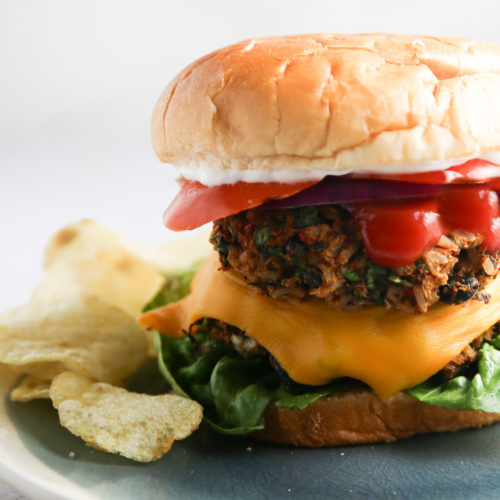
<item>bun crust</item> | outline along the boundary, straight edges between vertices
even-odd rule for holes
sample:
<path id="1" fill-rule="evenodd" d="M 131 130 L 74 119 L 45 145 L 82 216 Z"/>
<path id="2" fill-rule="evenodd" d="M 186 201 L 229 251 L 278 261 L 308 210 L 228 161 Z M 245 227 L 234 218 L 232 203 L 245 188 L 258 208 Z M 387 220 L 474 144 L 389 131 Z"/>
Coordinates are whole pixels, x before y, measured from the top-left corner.
<path id="1" fill-rule="evenodd" d="M 181 72 L 167 87 L 158 101 L 152 120 L 152 137 L 155 150 L 161 160 L 184 167 L 203 168 L 213 171 L 232 170 L 324 170 L 332 172 L 373 166 L 470 157 L 500 149 L 500 47 L 491 44 L 456 38 L 406 35 L 369 34 L 353 35 L 313 34 L 248 40 L 216 51 L 200 59 Z"/>
<path id="2" fill-rule="evenodd" d="M 487 413 L 479 411 L 446 409 L 425 404 L 402 393 L 397 394 L 389 399 L 382 401 L 369 390 L 352 390 L 341 395 L 322 398 L 302 410 L 279 409 L 274 406 L 268 407 L 265 414 L 265 430 L 253 432 L 252 437 L 264 441 L 310 447 L 319 447 L 380 442 L 390 442 L 417 434 L 434 432 L 451 431 L 488 425 L 500 421 L 500 413 Z"/>

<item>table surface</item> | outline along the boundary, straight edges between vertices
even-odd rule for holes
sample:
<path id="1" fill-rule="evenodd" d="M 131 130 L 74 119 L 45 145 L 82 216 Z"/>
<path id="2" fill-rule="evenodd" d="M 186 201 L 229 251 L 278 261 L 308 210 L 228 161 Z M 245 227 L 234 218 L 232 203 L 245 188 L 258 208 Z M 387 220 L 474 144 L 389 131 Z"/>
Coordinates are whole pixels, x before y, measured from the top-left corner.
<path id="1" fill-rule="evenodd" d="M 0 500 L 27 500 L 27 497 L 24 496 L 20 494 L 14 490 L 8 485 L 2 481 L 0 479 Z"/>

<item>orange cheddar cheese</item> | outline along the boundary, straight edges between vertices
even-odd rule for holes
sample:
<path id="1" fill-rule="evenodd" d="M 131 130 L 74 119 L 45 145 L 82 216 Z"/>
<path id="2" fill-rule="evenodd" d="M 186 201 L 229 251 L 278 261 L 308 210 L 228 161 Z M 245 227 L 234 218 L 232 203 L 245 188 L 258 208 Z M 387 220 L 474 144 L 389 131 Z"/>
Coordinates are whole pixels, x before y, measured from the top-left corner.
<path id="1" fill-rule="evenodd" d="M 225 272 L 219 271 L 218 257 L 215 253 L 206 260 L 192 282 L 192 293 L 180 301 L 149 312 L 140 318 L 140 323 L 145 327 L 173 337 L 181 337 L 190 324 L 201 318 L 211 318 L 223 321 L 239 328 L 270 352 L 293 380 L 301 384 L 322 385 L 340 377 L 350 377 L 363 381 L 371 387 L 379 397 L 386 398 L 402 390 L 419 384 L 437 372 L 462 351 L 465 346 L 500 319 L 500 278 L 494 281 L 484 290 L 492 295 L 490 302 L 473 301 L 460 305 L 436 305 L 424 314 L 413 314 L 376 307 L 365 308 L 357 311 L 337 311 L 318 300 L 300 302 L 279 300 L 257 294 Z"/>

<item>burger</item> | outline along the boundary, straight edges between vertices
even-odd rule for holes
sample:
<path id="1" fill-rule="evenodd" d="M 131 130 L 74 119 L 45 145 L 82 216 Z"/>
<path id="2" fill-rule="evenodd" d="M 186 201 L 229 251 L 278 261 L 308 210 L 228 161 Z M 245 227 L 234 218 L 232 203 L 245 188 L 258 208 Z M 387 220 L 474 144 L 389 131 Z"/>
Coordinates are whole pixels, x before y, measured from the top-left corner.
<path id="1" fill-rule="evenodd" d="M 168 86 L 157 103 L 152 120 L 153 146 L 160 160 L 176 166 L 181 189 L 165 213 L 165 225 L 174 231 L 190 230 L 211 222 L 213 252 L 198 268 L 172 274 L 139 321 L 146 328 L 157 331 L 160 368 L 175 391 L 204 404 L 206 420 L 221 432 L 250 435 L 268 441 L 308 446 L 327 446 L 395 440 L 419 433 L 478 427 L 500 421 L 500 208 L 500 46 L 458 38 L 379 34 L 344 35 L 315 34 L 247 40 L 211 53 L 186 68 Z"/>

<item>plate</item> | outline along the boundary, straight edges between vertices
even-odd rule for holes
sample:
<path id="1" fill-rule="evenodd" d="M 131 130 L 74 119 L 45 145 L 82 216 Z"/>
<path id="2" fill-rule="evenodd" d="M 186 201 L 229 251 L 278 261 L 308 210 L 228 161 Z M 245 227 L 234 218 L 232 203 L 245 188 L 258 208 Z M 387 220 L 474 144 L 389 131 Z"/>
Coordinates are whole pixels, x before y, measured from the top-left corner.
<path id="1" fill-rule="evenodd" d="M 218 435 L 205 426 L 186 440 L 176 443 L 169 454 L 158 462 L 142 464 L 91 449 L 59 425 L 57 414 L 48 400 L 41 400 L 28 403 L 10 403 L 7 396 L 16 377 L 0 369 L 0 393 L 3 403 L 0 409 L 0 476 L 25 494 L 37 499 L 166 499 L 263 499 L 355 498 L 496 499 L 500 497 L 500 425 L 474 430 L 419 436 L 395 443 L 326 449 L 304 449 L 263 444 L 246 438 Z"/>

